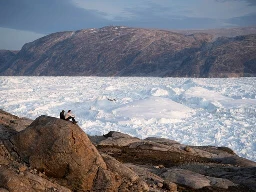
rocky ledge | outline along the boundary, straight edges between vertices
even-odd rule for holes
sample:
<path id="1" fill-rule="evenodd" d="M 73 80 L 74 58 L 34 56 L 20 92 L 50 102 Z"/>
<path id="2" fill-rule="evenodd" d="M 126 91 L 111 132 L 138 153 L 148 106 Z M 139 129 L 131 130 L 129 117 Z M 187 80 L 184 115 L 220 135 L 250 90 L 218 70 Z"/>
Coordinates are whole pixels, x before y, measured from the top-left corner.
<path id="1" fill-rule="evenodd" d="M 61 191 L 94 191 L 105 192 L 149 191 L 153 192 L 176 191 L 218 191 L 243 192 L 256 191 L 256 163 L 238 156 L 230 149 L 225 147 L 203 146 L 187 146 L 171 140 L 160 138 L 153 138 L 139 139 L 123 133 L 112 131 L 103 136 L 87 136 L 79 126 L 57 118 L 46 116 L 40 116 L 35 121 L 18 117 L 0 110 L 0 192 Z"/>

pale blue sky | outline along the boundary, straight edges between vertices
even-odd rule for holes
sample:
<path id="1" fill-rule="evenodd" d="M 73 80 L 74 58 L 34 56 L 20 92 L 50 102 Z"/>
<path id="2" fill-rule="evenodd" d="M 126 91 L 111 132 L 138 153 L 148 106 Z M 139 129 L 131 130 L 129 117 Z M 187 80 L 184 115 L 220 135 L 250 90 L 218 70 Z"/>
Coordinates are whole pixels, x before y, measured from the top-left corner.
<path id="1" fill-rule="evenodd" d="M 0 49 L 5 49 L 16 50 L 21 49 L 22 45 L 26 43 L 51 33 L 62 31 L 67 31 L 92 28 L 99 28 L 110 25 L 148 28 L 169 29 L 199 29 L 222 28 L 246 26 L 256 26 L 256 0 L 0 0 Z"/>

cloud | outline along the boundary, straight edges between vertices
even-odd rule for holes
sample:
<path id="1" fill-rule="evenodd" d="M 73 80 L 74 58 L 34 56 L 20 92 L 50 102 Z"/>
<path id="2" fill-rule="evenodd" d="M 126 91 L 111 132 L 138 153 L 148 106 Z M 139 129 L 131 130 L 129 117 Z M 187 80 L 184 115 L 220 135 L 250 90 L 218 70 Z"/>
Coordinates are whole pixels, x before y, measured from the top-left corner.
<path id="1" fill-rule="evenodd" d="M 7 1 L 0 1 L 0 26 L 2 27 L 36 32 L 41 33 L 50 33 L 59 31 L 74 30 L 85 28 L 89 25 L 91 28 L 106 25 L 107 21 L 103 17 L 101 13 L 90 10 L 85 10 L 81 8 L 76 7 L 68 0 L 21 0 L 9 0 Z"/>
<path id="2" fill-rule="evenodd" d="M 179 0 L 128 0 L 109 0 L 107 1 L 101 0 L 13 0 L 0 1 L 0 27 L 8 28 L 33 32 L 47 34 L 59 31 L 70 31 L 88 28 L 97 28 L 109 25 L 123 25 L 152 28 L 174 28 L 178 29 L 191 28 L 225 27 L 228 20 L 231 24 L 238 24 L 242 22 L 249 23 L 254 23 L 251 21 L 246 21 L 253 19 L 253 16 L 249 17 L 248 15 L 256 13 L 255 7 L 250 5 L 256 5 L 256 1 L 252 0 L 195 0 L 191 1 Z M 235 21 L 241 18 L 241 22 Z"/>
<path id="3" fill-rule="evenodd" d="M 89 1 L 79 0 L 71 0 L 72 3 L 77 7 L 81 8 L 85 10 L 93 10 L 99 13 L 102 13 L 102 15 L 105 19 L 110 20 L 114 20 L 119 17 L 122 16 L 122 18 L 132 18 L 133 16 L 131 12 L 126 10 L 127 8 L 131 8 L 140 7 L 144 5 L 146 1 L 144 0 L 143 4 L 139 1 L 131 0 L 127 1 L 121 0 L 110 0 L 106 1 L 98 0 Z"/>
<path id="4" fill-rule="evenodd" d="M 112 20 L 112 24 L 130 26 L 151 28 L 172 29 L 199 29 L 216 28 L 231 27 L 236 26 L 240 23 L 234 21 L 230 22 L 235 18 L 238 19 L 243 18 L 241 22 L 248 23 L 245 19 L 251 19 L 245 15 L 256 13 L 254 7 L 249 7 L 245 2 L 239 1 L 234 1 L 230 2 L 225 0 L 216 2 L 216 0 L 197 0 L 186 2 L 182 0 L 178 1 L 173 1 L 171 3 L 166 0 L 159 0 L 157 1 L 149 0 L 143 7 L 138 5 L 135 7 L 123 7 L 123 10 L 134 17 L 129 18 L 122 16 L 117 16 Z"/>
<path id="5" fill-rule="evenodd" d="M 146 8 L 145 6 L 143 10 L 139 7 L 135 8 L 126 8 L 126 11 L 131 13 L 134 17 L 130 19 L 126 20 L 121 17 L 115 19 L 121 22 L 113 22 L 114 24 L 121 25 L 136 27 L 154 28 L 167 29 L 201 29 L 216 28 L 226 26 L 226 19 L 222 19 L 214 17 L 208 17 L 203 14 L 196 14 L 198 8 L 194 4 L 193 6 L 189 4 L 179 3 L 178 2 L 174 5 L 165 6 L 161 1 L 156 2 L 158 3 L 152 2 L 148 2 Z M 230 26 L 232 24 L 227 24 Z"/>
<path id="6" fill-rule="evenodd" d="M 232 6 L 235 12 L 228 20 L 227 18 L 227 23 L 231 24 L 232 25 L 244 27 L 245 26 L 255 26 L 256 24 L 256 1 L 254 0 L 215 0 L 215 1 L 223 3 L 229 3 L 229 5 L 233 5 Z M 240 5 L 235 9 L 234 9 L 234 5 Z M 230 4 L 231 2 L 232 4 Z"/>
<path id="7" fill-rule="evenodd" d="M 237 26 L 244 26 L 242 27 L 249 26 L 256 26 L 256 12 L 255 14 L 251 14 L 241 17 L 235 17 L 231 19 L 228 20 L 228 22 Z"/>
<path id="8" fill-rule="evenodd" d="M 250 4 L 248 5 L 255 6 L 256 6 L 256 1 L 254 0 L 245 0 Z"/>
<path id="9" fill-rule="evenodd" d="M 221 2 L 232 2 L 236 1 L 245 2 L 248 4 L 246 5 L 252 6 L 256 6 L 256 1 L 254 0 L 216 0 L 214 1 Z"/>

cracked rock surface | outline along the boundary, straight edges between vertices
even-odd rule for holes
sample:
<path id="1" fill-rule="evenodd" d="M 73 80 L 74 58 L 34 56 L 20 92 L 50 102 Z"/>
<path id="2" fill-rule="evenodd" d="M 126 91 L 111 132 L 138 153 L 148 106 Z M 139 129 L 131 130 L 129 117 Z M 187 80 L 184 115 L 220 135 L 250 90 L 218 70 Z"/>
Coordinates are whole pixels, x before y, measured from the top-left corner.
<path id="1" fill-rule="evenodd" d="M 87 136 L 80 127 L 70 122 L 47 116 L 40 116 L 35 121 L 17 117 L 0 110 L 0 191 L 7 192 L 57 191 L 66 192 L 70 191 L 125 192 L 129 191 L 140 192 L 146 191 L 155 192 L 182 192 L 208 191 L 225 192 L 245 192 L 256 191 L 256 163 L 238 156 L 230 149 L 225 147 L 203 146 L 187 146 L 171 140 L 158 138 L 139 139 L 123 133 L 112 131 L 103 136 Z"/>

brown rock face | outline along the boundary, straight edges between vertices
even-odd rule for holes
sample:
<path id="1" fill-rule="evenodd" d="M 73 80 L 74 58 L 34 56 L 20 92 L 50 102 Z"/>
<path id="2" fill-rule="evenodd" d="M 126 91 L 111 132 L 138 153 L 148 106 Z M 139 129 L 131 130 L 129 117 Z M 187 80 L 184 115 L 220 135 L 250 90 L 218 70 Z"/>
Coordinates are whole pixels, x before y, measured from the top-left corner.
<path id="1" fill-rule="evenodd" d="M 84 132 L 77 126 L 70 122 L 47 116 L 40 116 L 24 130 L 24 123 L 17 123 L 13 128 L 13 121 L 18 122 L 24 120 L 0 110 L 1 119 L 0 124 L 0 191 L 20 192 L 49 191 L 81 191 L 104 192 L 148 191 L 148 186 L 137 174 L 123 164 L 108 155 L 100 154 Z"/>
<path id="2" fill-rule="evenodd" d="M 19 192 L 52 191 L 70 192 L 68 191 L 81 192 L 89 191 L 94 192 L 144 192 L 148 191 L 155 192 L 164 192 L 168 191 L 177 192 L 185 191 L 194 192 L 203 192 L 207 191 L 216 192 L 241 192 L 256 191 L 256 162 L 250 161 L 237 156 L 231 149 L 225 147 L 203 146 L 187 146 L 171 140 L 158 138 L 139 139 L 123 133 L 112 131 L 103 136 L 90 136 L 90 141 L 87 136 L 78 126 L 66 121 L 51 117 L 45 116 L 40 116 L 31 124 L 25 129 L 18 127 L 19 123 L 13 127 L 11 121 L 19 122 L 19 117 L 14 116 L 10 114 L 0 110 L 1 119 L 0 124 L 0 191 Z M 20 125 L 22 128 L 25 124 Z"/>
<path id="3" fill-rule="evenodd" d="M 256 76 L 256 67 L 255 69 L 256 58 L 255 54 L 256 48 L 256 39 L 255 30 L 250 30 L 254 35 L 242 32 L 235 33 L 237 35 L 248 34 L 237 37 L 222 37 L 215 39 L 216 35 L 212 35 L 207 31 L 203 31 L 187 34 L 183 32 L 176 32 L 164 30 L 157 30 L 137 28 L 119 27 L 106 27 L 99 29 L 90 29 L 71 32 L 61 32 L 49 35 L 30 43 L 24 45 L 14 58 L 4 62 L 2 70 L 0 64 L 0 75 L 9 75 L 58 76 L 62 75 L 75 76 L 152 76 L 165 77 L 169 76 L 192 77 L 219 77 L 242 76 Z"/>
<path id="4" fill-rule="evenodd" d="M 11 137 L 11 143 L 18 156 L 31 167 L 43 172 L 48 176 L 56 178 L 63 179 L 64 184 L 74 190 L 80 190 L 84 191 L 92 189 L 94 180 L 96 178 L 99 168 L 106 169 L 106 165 L 102 158 L 96 149 L 92 144 L 85 133 L 76 125 L 75 125 L 70 122 L 45 116 L 41 116 L 34 121 L 27 129 Z"/>
<path id="5" fill-rule="evenodd" d="M 28 172 L 20 174 L 18 174 L 13 170 L 10 169 L 6 166 L 1 166 L 0 169 L 0 183 L 1 181 L 0 188 L 0 192 L 2 192 L 1 187 L 7 188 L 6 192 L 25 192 L 44 191 L 54 191 L 71 192 L 71 190 L 62 186 L 53 183 L 43 178 Z M 3 189 L 3 192 L 5 192 L 5 189 Z"/>
<path id="6" fill-rule="evenodd" d="M 16 134 L 17 131 L 20 131 L 24 129 L 33 122 L 31 120 L 27 118 L 20 118 L 16 116 L 4 111 L 0 109 L 0 140 L 4 139 L 8 139 L 11 135 Z"/>
<path id="7" fill-rule="evenodd" d="M 103 152 L 110 155 L 120 161 L 124 163 L 145 180 L 152 191 L 157 188 L 159 191 L 168 189 L 170 191 L 176 191 L 175 184 L 178 184 L 178 191 L 188 191 L 192 192 L 197 191 L 221 191 L 238 192 L 256 191 L 256 179 L 255 175 L 256 167 L 256 163 L 240 157 L 235 154 L 231 149 L 224 147 L 202 146 L 186 146 L 170 140 L 165 139 L 151 138 L 140 140 L 131 137 L 121 133 L 111 132 L 105 135 L 105 139 L 96 137 L 95 142 L 99 151 Z M 104 155 L 103 157 L 106 163 L 113 165 L 113 159 L 110 164 L 109 160 L 112 160 Z M 123 174 L 125 173 L 135 177 L 134 175 L 124 171 Z M 130 138 L 130 142 L 126 141 Z"/>

